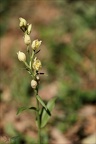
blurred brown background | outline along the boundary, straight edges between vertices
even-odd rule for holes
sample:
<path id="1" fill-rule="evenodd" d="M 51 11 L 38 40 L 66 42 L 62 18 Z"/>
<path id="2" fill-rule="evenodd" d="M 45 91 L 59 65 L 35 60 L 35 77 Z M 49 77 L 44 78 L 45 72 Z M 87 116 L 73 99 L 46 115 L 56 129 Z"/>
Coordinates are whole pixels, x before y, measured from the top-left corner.
<path id="1" fill-rule="evenodd" d="M 43 67 L 42 71 L 46 73 L 47 76 L 41 76 L 41 85 L 39 93 L 46 103 L 51 97 L 57 96 L 56 106 L 53 111 L 52 116 L 46 128 L 42 133 L 42 144 L 96 144 L 96 105 L 95 107 L 96 101 L 96 0 L 19 0 L 0 0 L 0 69 L 0 93 L 1 97 L 0 108 L 0 144 L 6 143 L 23 144 L 36 144 L 37 134 L 37 130 L 35 126 L 35 119 L 33 111 L 25 111 L 20 115 L 16 116 L 17 109 L 22 106 L 30 106 L 35 105 L 34 95 L 30 85 L 30 78 L 25 70 L 23 65 L 18 61 L 16 53 L 20 50 L 24 52 L 26 51 L 26 47 L 23 41 L 23 34 L 19 27 L 19 17 L 23 17 L 30 23 L 32 23 L 32 29 L 31 38 L 32 40 L 37 39 L 42 40 L 41 50 L 38 56 L 42 62 Z"/>

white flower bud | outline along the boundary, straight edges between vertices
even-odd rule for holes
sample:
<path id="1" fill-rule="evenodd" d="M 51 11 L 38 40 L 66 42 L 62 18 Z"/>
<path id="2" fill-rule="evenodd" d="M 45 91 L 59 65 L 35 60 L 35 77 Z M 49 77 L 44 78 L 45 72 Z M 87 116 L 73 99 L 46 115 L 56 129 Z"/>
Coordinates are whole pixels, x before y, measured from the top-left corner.
<path id="1" fill-rule="evenodd" d="M 31 86 L 34 90 L 37 86 L 37 82 L 34 80 L 32 80 L 31 82 Z"/>
<path id="2" fill-rule="evenodd" d="M 42 41 L 35 40 L 33 41 L 31 46 L 33 50 L 34 50 L 38 49 L 41 44 Z"/>
<path id="3" fill-rule="evenodd" d="M 18 51 L 20 52 L 17 53 L 19 61 L 25 62 L 26 60 L 26 55 L 22 52 Z"/>
<path id="4" fill-rule="evenodd" d="M 32 24 L 29 24 L 27 29 L 27 33 L 30 34 L 32 29 Z"/>
<path id="5" fill-rule="evenodd" d="M 19 19 L 20 21 L 19 26 L 22 27 L 27 25 L 27 21 L 23 18 L 20 17 Z"/>
<path id="6" fill-rule="evenodd" d="M 40 80 L 39 75 L 37 75 L 36 78 L 38 80 Z"/>
<path id="7" fill-rule="evenodd" d="M 31 40 L 29 35 L 27 34 L 25 34 L 24 39 L 25 44 L 28 45 L 31 43 Z"/>

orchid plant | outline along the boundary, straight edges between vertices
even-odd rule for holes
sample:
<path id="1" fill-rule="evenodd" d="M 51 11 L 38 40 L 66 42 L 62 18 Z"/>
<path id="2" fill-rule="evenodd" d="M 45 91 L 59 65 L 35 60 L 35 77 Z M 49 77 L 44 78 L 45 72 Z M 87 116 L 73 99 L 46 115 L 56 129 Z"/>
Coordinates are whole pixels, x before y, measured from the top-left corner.
<path id="1" fill-rule="evenodd" d="M 23 18 L 19 18 L 20 22 L 19 21 L 19 26 L 22 31 L 24 34 L 24 42 L 26 46 L 26 54 L 20 51 L 17 53 L 18 59 L 19 61 L 24 63 L 25 68 L 28 73 L 29 73 L 31 81 L 30 79 L 30 82 L 31 86 L 34 91 L 34 96 L 36 99 L 36 106 L 26 107 L 28 108 L 22 107 L 20 107 L 17 112 L 17 114 L 19 114 L 25 110 L 26 110 L 30 109 L 35 111 L 36 117 L 36 123 L 38 130 L 38 144 L 42 144 L 43 143 L 42 141 L 41 134 L 41 130 L 47 123 L 51 115 L 51 112 L 55 105 L 56 97 L 54 97 L 45 104 L 41 97 L 39 95 L 40 76 L 40 75 L 45 73 L 41 72 L 40 71 L 40 70 L 42 67 L 41 61 L 36 56 L 40 51 L 39 47 L 41 46 L 42 41 L 37 39 L 32 42 L 30 36 L 32 29 L 32 24 L 27 23 L 27 21 Z"/>

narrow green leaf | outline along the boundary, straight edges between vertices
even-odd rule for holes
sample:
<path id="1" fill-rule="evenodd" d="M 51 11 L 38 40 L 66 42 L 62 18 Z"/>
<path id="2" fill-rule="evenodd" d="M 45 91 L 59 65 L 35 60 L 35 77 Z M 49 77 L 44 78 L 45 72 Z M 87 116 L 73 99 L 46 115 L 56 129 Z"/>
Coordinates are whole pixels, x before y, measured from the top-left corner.
<path id="1" fill-rule="evenodd" d="M 44 108 L 43 110 L 41 118 L 41 128 L 43 128 L 47 123 L 50 117 L 50 114 L 53 109 L 55 105 L 56 97 L 52 98 L 47 104 L 47 112 Z M 49 110 L 49 114 L 48 112 Z"/>
<path id="2" fill-rule="evenodd" d="M 43 107 L 47 110 L 47 107 L 39 95 L 36 95 L 36 97 Z"/>
<path id="3" fill-rule="evenodd" d="M 19 109 L 18 107 L 17 114 L 17 115 L 24 111 L 28 109 L 27 107 L 20 107 Z"/>
<path id="4" fill-rule="evenodd" d="M 30 107 L 29 109 L 37 111 L 36 107 Z"/>
<path id="5" fill-rule="evenodd" d="M 18 107 L 17 114 L 17 115 L 23 112 L 24 111 L 29 109 L 37 111 L 35 110 L 37 110 L 36 107 L 28 107 L 30 108 L 26 107 L 20 107 L 19 109 Z"/>

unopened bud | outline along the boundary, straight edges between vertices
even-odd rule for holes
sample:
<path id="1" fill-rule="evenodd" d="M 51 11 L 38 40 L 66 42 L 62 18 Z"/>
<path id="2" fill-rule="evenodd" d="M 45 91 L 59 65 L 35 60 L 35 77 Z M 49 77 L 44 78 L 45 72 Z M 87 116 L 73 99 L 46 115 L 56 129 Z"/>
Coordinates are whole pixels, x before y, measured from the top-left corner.
<path id="1" fill-rule="evenodd" d="M 26 60 L 26 55 L 22 52 L 18 51 L 20 52 L 17 53 L 19 61 L 25 62 Z"/>
<path id="2" fill-rule="evenodd" d="M 32 80 L 31 82 L 31 86 L 34 90 L 37 86 L 37 82 L 34 80 Z"/>
<path id="3" fill-rule="evenodd" d="M 31 43 L 31 40 L 29 35 L 27 34 L 25 34 L 24 39 L 25 44 L 28 45 Z"/>
<path id="4" fill-rule="evenodd" d="M 32 24 L 29 24 L 27 29 L 27 33 L 30 34 L 32 29 Z"/>
<path id="5" fill-rule="evenodd" d="M 40 80 L 39 75 L 37 75 L 36 78 L 38 80 Z"/>
<path id="6" fill-rule="evenodd" d="M 20 21 L 19 26 L 22 27 L 27 25 L 27 21 L 23 18 L 20 17 L 19 19 Z"/>

